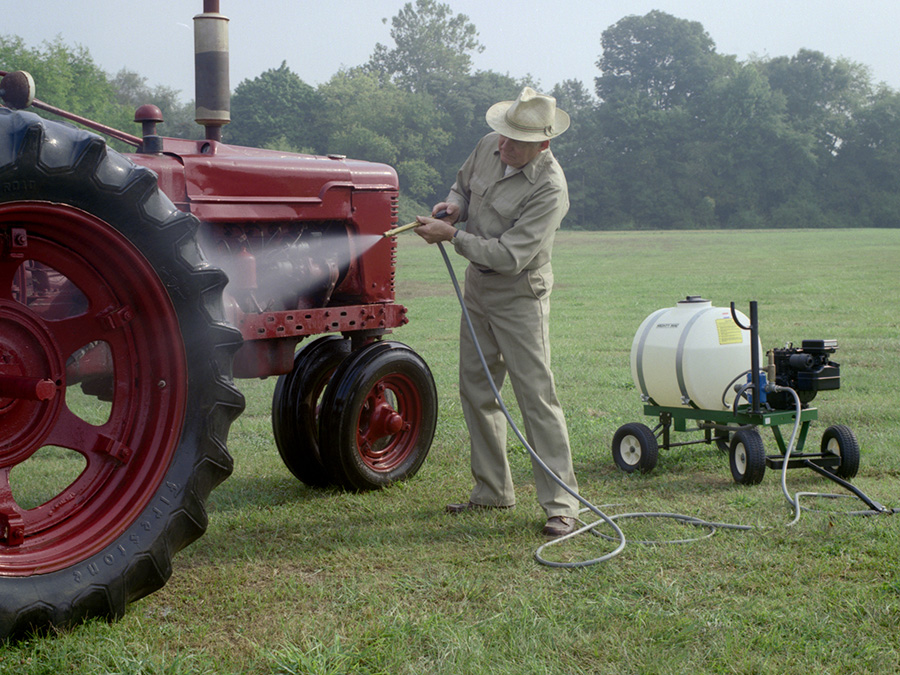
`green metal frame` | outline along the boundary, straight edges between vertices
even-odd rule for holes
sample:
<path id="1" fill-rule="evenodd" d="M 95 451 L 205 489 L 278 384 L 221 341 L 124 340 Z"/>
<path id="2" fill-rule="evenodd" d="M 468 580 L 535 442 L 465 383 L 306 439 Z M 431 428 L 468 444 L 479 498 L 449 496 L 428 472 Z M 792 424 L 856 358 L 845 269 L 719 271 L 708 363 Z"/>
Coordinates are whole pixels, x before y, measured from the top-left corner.
<path id="1" fill-rule="evenodd" d="M 713 431 L 736 431 L 743 427 L 752 426 L 770 427 L 781 454 L 766 456 L 766 465 L 774 469 L 781 469 L 787 451 L 787 443 L 779 427 L 795 423 L 796 412 L 792 410 L 766 411 L 753 412 L 749 405 L 738 406 L 737 411 L 718 411 L 687 408 L 658 406 L 645 404 L 643 414 L 659 418 L 659 425 L 653 430 L 661 440 L 659 447 L 666 450 L 675 447 L 725 440 L 726 437 L 713 436 Z M 787 468 L 805 467 L 805 459 L 826 469 L 840 465 L 840 458 L 830 453 L 803 453 L 810 423 L 818 418 L 817 408 L 805 408 L 800 411 L 800 426 L 794 448 Z M 704 431 L 704 439 L 675 443 L 671 442 L 670 432 L 673 428 L 677 432 Z M 688 419 L 709 425 L 688 429 Z"/>

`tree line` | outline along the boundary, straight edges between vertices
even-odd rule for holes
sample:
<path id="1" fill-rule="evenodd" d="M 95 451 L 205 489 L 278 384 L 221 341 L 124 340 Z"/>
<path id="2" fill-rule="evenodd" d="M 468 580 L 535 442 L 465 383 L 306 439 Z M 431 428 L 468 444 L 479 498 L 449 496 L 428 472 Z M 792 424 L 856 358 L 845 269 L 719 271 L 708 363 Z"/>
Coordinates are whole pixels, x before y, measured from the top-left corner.
<path id="1" fill-rule="evenodd" d="M 473 22 L 437 0 L 414 0 L 390 20 L 393 46 L 378 44 L 366 64 L 339 70 L 330 80 L 314 88 L 283 64 L 237 84 L 231 102 L 232 122 L 225 129 L 226 143 L 318 154 L 334 153 L 391 164 L 398 169 L 405 213 L 422 213 L 445 195 L 458 167 L 487 129 L 483 114 L 493 102 L 514 98 L 525 84 L 553 95 L 572 118 L 571 130 L 553 141 L 552 148 L 567 173 L 572 206 L 563 226 L 572 229 L 619 229 L 873 227 L 900 227 L 900 93 L 873 82 L 867 66 L 804 48 L 795 55 L 739 61 L 734 55 L 720 54 L 702 24 L 657 11 L 621 19 L 603 32 L 592 90 L 579 80 L 566 80 L 547 90 L 529 76 L 517 77 L 492 71 L 472 71 L 472 56 L 484 49 Z M 31 49 L 15 36 L 0 38 L 0 69 L 25 69 L 34 75 L 40 99 L 121 129 L 133 129 L 134 107 L 152 101 L 165 112 L 165 135 L 199 138 L 203 131 L 193 121 L 193 104 L 180 102 L 178 92 L 163 86 L 149 87 L 145 78 L 126 69 L 110 77 L 94 64 L 87 49 L 68 47 L 59 40 Z"/>

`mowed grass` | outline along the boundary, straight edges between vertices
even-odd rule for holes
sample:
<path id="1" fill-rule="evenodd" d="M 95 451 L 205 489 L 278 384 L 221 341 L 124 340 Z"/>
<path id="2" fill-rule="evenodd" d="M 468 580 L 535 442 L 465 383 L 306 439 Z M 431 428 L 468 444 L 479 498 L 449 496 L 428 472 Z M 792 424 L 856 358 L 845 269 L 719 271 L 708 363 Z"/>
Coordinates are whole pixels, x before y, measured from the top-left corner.
<path id="1" fill-rule="evenodd" d="M 900 673 L 900 516 L 852 517 L 837 512 L 862 507 L 855 499 L 808 503 L 825 511 L 805 513 L 795 526 L 774 470 L 758 486 L 740 487 L 731 480 L 727 457 L 712 447 L 697 446 L 661 451 L 658 467 L 649 475 L 625 475 L 614 468 L 609 441 L 621 423 L 647 420 L 629 372 L 629 351 L 635 331 L 646 315 L 692 294 L 747 311 L 750 299 L 758 301 L 764 349 L 812 338 L 835 338 L 842 371 L 841 390 L 819 394 L 814 404 L 820 412 L 807 441 L 816 447 L 826 425 L 847 424 L 858 436 L 863 460 L 855 484 L 888 507 L 900 507 L 900 317 L 900 229 L 718 232 L 559 233 L 554 254 L 556 285 L 552 298 L 553 365 L 567 417 L 582 494 L 609 512 L 664 511 L 755 527 L 747 532 L 724 531 L 692 544 L 649 546 L 632 543 L 612 561 L 579 570 L 550 569 L 534 561 L 543 515 L 535 499 L 529 459 L 511 435 L 510 450 L 519 503 L 512 512 L 445 516 L 443 504 L 466 498 L 470 487 L 467 438 L 456 391 L 459 310 L 439 252 L 411 234 L 400 238 L 397 298 L 409 308 L 410 323 L 392 336 L 419 351 L 433 370 L 440 396 L 437 432 L 427 463 L 413 480 L 376 493 L 352 494 L 307 488 L 294 480 L 280 462 L 269 423 L 273 380 L 239 382 L 249 404 L 228 438 L 236 472 L 210 496 L 208 534 L 175 558 L 172 578 L 164 589 L 130 606 L 127 616 L 115 624 L 93 621 L 71 632 L 0 648 L 1 673 L 693 673 Z M 629 539 L 669 539 L 706 533 L 668 522 L 628 520 L 621 523 Z M 597 557 L 615 544 L 585 535 L 577 543 L 546 554 L 562 561 Z M 788 473 L 788 489 L 832 492 L 837 487 L 809 471 Z M 768 452 L 775 448 L 771 432 L 762 429 Z M 460 278 L 464 261 L 450 251 Z"/>

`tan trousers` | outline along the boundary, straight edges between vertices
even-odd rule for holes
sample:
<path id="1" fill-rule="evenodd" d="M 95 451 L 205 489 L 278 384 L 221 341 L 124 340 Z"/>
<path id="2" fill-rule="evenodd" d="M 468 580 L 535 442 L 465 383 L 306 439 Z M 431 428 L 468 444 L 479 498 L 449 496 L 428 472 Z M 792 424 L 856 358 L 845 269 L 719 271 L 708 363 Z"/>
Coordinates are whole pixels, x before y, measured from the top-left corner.
<path id="1" fill-rule="evenodd" d="M 549 297 L 553 282 L 552 267 L 548 264 L 536 270 L 528 270 L 515 277 L 480 271 L 470 264 L 466 271 L 465 302 L 495 385 L 500 389 L 508 372 L 524 422 L 525 437 L 538 455 L 568 486 L 577 491 L 565 418 L 557 397 L 550 365 L 549 327 Z M 516 502 L 506 450 L 507 421 L 489 386 L 467 326 L 463 319 L 460 340 L 460 390 L 462 406 L 471 440 L 471 470 L 476 483 L 469 499 L 476 504 L 509 506 Z M 576 516 L 579 503 L 546 474 L 538 464 L 532 461 L 538 499 L 547 516 Z"/>

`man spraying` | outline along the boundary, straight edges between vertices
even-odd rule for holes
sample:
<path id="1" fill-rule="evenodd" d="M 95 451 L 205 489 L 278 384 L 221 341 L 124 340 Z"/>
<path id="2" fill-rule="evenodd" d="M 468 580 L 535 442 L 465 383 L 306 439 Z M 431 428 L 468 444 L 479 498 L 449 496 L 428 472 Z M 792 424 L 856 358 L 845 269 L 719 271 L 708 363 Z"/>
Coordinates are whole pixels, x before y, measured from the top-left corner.
<path id="1" fill-rule="evenodd" d="M 566 423 L 557 395 L 550 365 L 549 324 L 549 298 L 553 283 L 551 256 L 554 237 L 569 206 L 566 177 L 549 148 L 550 140 L 569 128 L 569 115 L 557 108 L 555 99 L 525 87 L 515 101 L 499 101 L 488 110 L 485 121 L 495 131 L 482 138 L 461 168 L 447 198 L 433 207 L 432 214 L 446 212 L 442 219 L 420 217 L 416 233 L 431 244 L 448 240 L 469 263 L 465 277 L 465 304 L 497 390 L 508 373 L 523 419 L 528 442 L 553 472 L 573 491 L 577 490 Z M 507 423 L 499 403 L 495 399 L 466 326 L 461 327 L 459 373 L 461 402 L 470 436 L 471 466 L 475 484 L 467 502 L 447 505 L 448 512 L 458 514 L 474 510 L 512 507 L 516 501 L 506 450 Z M 542 532 L 554 538 L 574 531 L 578 501 L 532 461 L 538 499 L 548 518 Z"/>

